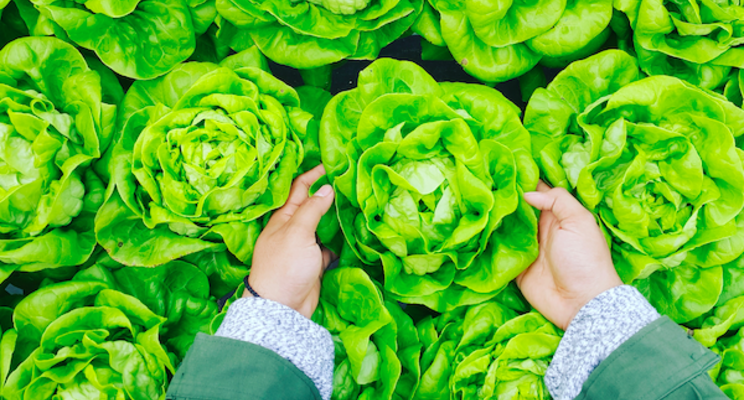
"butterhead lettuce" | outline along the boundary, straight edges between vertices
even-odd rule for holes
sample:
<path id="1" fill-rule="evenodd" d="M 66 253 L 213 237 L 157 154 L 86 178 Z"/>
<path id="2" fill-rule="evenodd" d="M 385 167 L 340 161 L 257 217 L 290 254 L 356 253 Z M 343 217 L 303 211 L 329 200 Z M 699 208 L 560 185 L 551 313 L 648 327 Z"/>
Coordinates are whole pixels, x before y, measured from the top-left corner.
<path id="1" fill-rule="evenodd" d="M 545 399 L 550 397 L 542 379 L 561 338 L 561 332 L 537 312 L 532 312 L 518 316 L 515 311 L 497 302 L 491 301 L 468 307 L 462 307 L 434 318 L 427 317 L 418 323 L 417 327 L 424 349 L 421 361 L 422 377 L 415 399 L 427 400 L 447 398 L 456 399 Z"/>
<path id="2" fill-rule="evenodd" d="M 175 373 L 173 363 L 160 341 L 159 332 L 166 319 L 157 315 L 135 298 L 107 287 L 105 283 L 93 281 L 69 281 L 43 287 L 22 300 L 14 310 L 14 323 L 19 337 L 16 350 L 21 352 L 21 363 L 9 376 L 2 393 L 4 398 L 11 400 L 26 399 L 73 398 L 164 399 L 168 373 Z"/>
<path id="3" fill-rule="evenodd" d="M 312 319 L 327 328 L 333 336 L 335 347 L 334 389 L 332 399 L 341 400 L 366 399 L 370 400 L 411 399 L 418 385 L 421 346 L 412 319 L 402 311 L 397 303 L 384 300 L 382 292 L 361 268 L 346 267 L 332 270 L 324 275 L 319 305 Z"/>
<path id="4" fill-rule="evenodd" d="M 476 1 L 472 0 L 430 0 L 425 3 L 423 12 L 412 29 L 434 46 L 446 46 L 454 58 L 468 73 L 485 82 L 503 82 L 520 76 L 531 70 L 540 62 L 549 66 L 563 66 L 569 61 L 585 57 L 598 49 L 609 37 L 609 26 L 613 9 L 611 0 L 543 0 L 531 2 L 516 2 L 505 0 Z"/>
<path id="5" fill-rule="evenodd" d="M 383 265 L 385 290 L 405 302 L 424 304 L 439 311 L 492 298 L 535 259 L 537 252 L 535 212 L 522 198 L 523 191 L 533 190 L 537 183 L 537 169 L 530 155 L 529 135 L 519 120 L 519 110 L 496 90 L 480 85 L 435 82 L 425 71 L 413 63 L 381 58 L 360 73 L 357 88 L 337 95 L 330 101 L 321 120 L 320 139 L 322 159 L 329 179 L 336 189 L 336 209 L 342 232 L 355 255 L 369 265 Z"/>
<path id="6" fill-rule="evenodd" d="M 673 77 L 657 76 L 642 79 L 636 60 L 625 52 L 610 50 L 574 63 L 559 74 L 547 88 L 536 90 L 527 107 L 524 124 L 532 132 L 534 156 L 546 180 L 574 192 L 582 203 L 595 214 L 609 236 L 616 267 L 624 282 L 635 282 L 660 310 L 671 315 L 678 322 L 685 322 L 704 314 L 716 304 L 722 285 L 721 265 L 734 260 L 742 253 L 742 209 L 744 205 L 744 170 L 741 150 L 736 147 L 736 141 L 744 132 L 744 111 L 720 96 Z"/>
<path id="7" fill-rule="evenodd" d="M 723 85 L 732 70 L 736 75 L 737 69 L 744 68 L 744 6 L 738 1 L 705 1 L 677 2 L 665 0 L 615 0 L 615 7 L 625 13 L 633 30 L 633 40 L 641 67 L 648 75 L 668 75 L 677 77 L 707 89 L 716 89 Z"/>
<path id="8" fill-rule="evenodd" d="M 80 265 L 90 257 L 96 243 L 93 227 L 93 219 L 104 199 L 106 179 L 92 167 L 109 145 L 113 134 L 120 89 L 112 74 L 110 80 L 92 70 L 77 49 L 57 38 L 22 38 L 9 43 L 0 52 L 0 180 L 0 283 L 14 270 L 31 272 L 49 268 Z"/>
<path id="9" fill-rule="evenodd" d="M 217 9 L 221 16 L 248 34 L 266 56 L 277 63 L 304 70 L 321 67 L 346 59 L 373 59 L 377 57 L 381 49 L 404 34 L 414 22 L 421 10 L 422 0 L 307 0 L 294 1 L 272 0 L 217 0 Z"/>
<path id="10" fill-rule="evenodd" d="M 215 17 L 216 13 L 213 1 L 195 0 L 91 0 L 76 1 L 56 0 L 17 0 L 16 3 L 32 35 L 53 35 L 95 52 L 106 65 L 119 74 L 136 79 L 151 79 L 165 74 L 176 65 L 190 57 L 195 48 L 195 29 L 206 29 Z"/>
<path id="11" fill-rule="evenodd" d="M 293 178 L 298 172 L 305 155 L 303 141 L 307 138 L 313 115 L 300 108 L 300 100 L 297 92 L 265 71 L 267 61 L 253 48 L 227 58 L 219 65 L 208 63 L 184 63 L 165 76 L 151 81 L 137 81 L 129 90 L 122 104 L 122 116 L 119 120 L 120 134 L 109 161 L 112 184 L 106 202 L 96 217 L 96 232 L 99 242 L 115 260 L 127 265 L 153 266 L 202 252 L 219 252 L 227 249 L 242 262 L 250 262 L 255 242 L 263 225 L 262 217 L 286 202 Z"/>

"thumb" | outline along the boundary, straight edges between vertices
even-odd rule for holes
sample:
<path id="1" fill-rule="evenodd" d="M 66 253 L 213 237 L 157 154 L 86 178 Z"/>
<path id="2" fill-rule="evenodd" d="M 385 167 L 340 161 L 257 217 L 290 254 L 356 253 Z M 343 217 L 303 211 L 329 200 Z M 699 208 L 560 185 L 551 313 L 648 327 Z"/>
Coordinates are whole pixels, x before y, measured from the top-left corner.
<path id="1" fill-rule="evenodd" d="M 524 194 L 525 200 L 531 205 L 539 210 L 552 212 L 560 223 L 567 221 L 589 217 L 593 218 L 587 209 L 564 188 L 554 188 L 546 191 L 532 192 L 528 192 Z"/>
<path id="2" fill-rule="evenodd" d="M 292 217 L 289 222 L 292 226 L 298 229 L 302 232 L 308 232 L 312 235 L 314 235 L 321 218 L 330 208 L 333 203 L 334 195 L 333 188 L 329 185 L 324 185 L 311 197 L 303 202 Z"/>

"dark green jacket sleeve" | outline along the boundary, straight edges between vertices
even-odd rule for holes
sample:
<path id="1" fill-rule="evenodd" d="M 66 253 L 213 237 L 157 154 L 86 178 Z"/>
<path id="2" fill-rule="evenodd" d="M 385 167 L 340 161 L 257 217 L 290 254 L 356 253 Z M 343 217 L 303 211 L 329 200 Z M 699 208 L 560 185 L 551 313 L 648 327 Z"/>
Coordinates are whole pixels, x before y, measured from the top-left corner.
<path id="1" fill-rule="evenodd" d="M 642 400 L 670 399 L 679 400 L 695 400 L 702 399 L 715 400 L 727 398 L 713 382 L 707 372 L 718 362 L 719 356 L 702 346 L 668 317 L 662 316 L 637 333 L 619 347 L 595 369 L 584 384 L 577 400 L 633 399 Z"/>
<path id="2" fill-rule="evenodd" d="M 171 382 L 166 398 L 174 400 L 274 400 L 278 399 L 293 400 L 321 400 L 321 396 L 313 382 L 301 371 L 290 362 L 272 351 L 251 343 L 220 337 L 198 334 L 193 344 Z"/>

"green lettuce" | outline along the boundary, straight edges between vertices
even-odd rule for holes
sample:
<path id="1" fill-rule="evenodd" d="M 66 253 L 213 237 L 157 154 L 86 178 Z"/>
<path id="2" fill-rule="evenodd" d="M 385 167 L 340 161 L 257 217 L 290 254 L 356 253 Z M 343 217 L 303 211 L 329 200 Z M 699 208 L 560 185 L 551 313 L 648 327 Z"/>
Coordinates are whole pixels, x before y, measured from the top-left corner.
<path id="1" fill-rule="evenodd" d="M 17 333 L 13 327 L 12 318 L 13 309 L 5 306 L 0 306 L 0 394 L 2 394 L 2 390 L 10 370 L 15 347 L 18 337 Z"/>
<path id="2" fill-rule="evenodd" d="M 56 0 L 14 0 L 18 6 L 31 35 L 53 35 L 95 52 L 106 65 L 119 74 L 136 79 L 151 79 L 165 74 L 178 64 L 189 58 L 195 49 L 195 36 L 201 29 L 206 30 L 216 15 L 214 0 L 82 0 L 78 1 Z"/>
<path id="3" fill-rule="evenodd" d="M 229 251 L 242 262 L 250 263 L 255 242 L 269 212 L 283 205 L 287 199 L 292 181 L 299 171 L 306 153 L 303 141 L 317 134 L 317 122 L 313 122 L 313 115 L 300 108 L 300 98 L 295 90 L 266 72 L 266 61 L 255 47 L 224 59 L 220 65 L 194 62 L 180 65 L 167 75 L 155 80 L 134 82 L 122 102 L 119 126 L 120 136 L 107 161 L 112 184 L 109 188 L 107 200 L 96 217 L 96 232 L 99 243 L 120 263 L 137 266 L 157 266 L 185 256 L 194 257 L 199 253 Z"/>
<path id="4" fill-rule="evenodd" d="M 2 8 L 0 8 L 0 49 L 8 43 L 20 37 L 28 36 L 28 30 L 20 16 L 18 9 L 14 2 L 9 2 Z"/>
<path id="5" fill-rule="evenodd" d="M 716 293 L 718 298 L 714 308 L 700 317 L 685 324 L 686 327 L 694 330 L 694 338 L 704 345 L 715 350 L 718 339 L 744 326 L 744 255 L 735 260 L 721 266 L 722 272 L 722 288 L 717 291 L 713 288 L 709 288 L 711 292 Z M 743 245 L 740 241 L 737 246 L 741 247 Z M 699 296 L 701 291 L 697 290 Z"/>
<path id="6" fill-rule="evenodd" d="M 744 328 L 741 328 L 735 335 L 722 340 L 716 344 L 712 351 L 719 353 L 722 359 L 715 370 L 711 371 L 714 381 L 729 398 L 734 399 L 744 399 Z"/>
<path id="7" fill-rule="evenodd" d="M 496 90 L 480 85 L 453 83 L 439 83 L 414 63 L 382 59 L 373 63 L 359 74 L 358 88 L 335 95 L 328 105 L 321 121 L 320 136 L 321 153 L 328 179 L 335 187 L 335 204 L 341 231 L 353 252 L 366 264 L 383 266 L 385 290 L 401 301 L 426 305 L 441 312 L 464 304 L 473 304 L 492 298 L 537 258 L 536 213 L 522 198 L 522 192 L 536 188 L 538 173 L 531 155 L 529 135 L 520 122 L 518 109 Z"/>
<path id="8" fill-rule="evenodd" d="M 417 387 L 420 373 L 419 362 L 421 347 L 414 324 L 397 303 L 384 300 L 381 291 L 364 271 L 358 268 L 339 268 L 330 271 L 324 275 L 319 305 L 312 319 L 327 328 L 333 336 L 335 352 L 334 388 L 332 399 L 339 400 L 367 399 L 372 400 L 411 399 Z"/>
<path id="9" fill-rule="evenodd" d="M 277 63 L 304 70 L 323 67 L 345 59 L 373 59 L 377 57 L 381 49 L 404 34 L 412 25 L 422 8 L 422 0 L 321 0 L 299 1 L 265 0 L 218 0 L 216 8 L 222 17 L 247 33 L 266 56 Z"/>
<path id="10" fill-rule="evenodd" d="M 744 69 L 738 71 L 738 73 L 732 73 L 723 88 L 723 93 L 726 98 L 730 101 L 735 104 L 742 106 L 744 95 Z"/>
<path id="11" fill-rule="evenodd" d="M 428 317 L 417 323 L 417 329 L 425 350 L 421 360 L 422 377 L 415 399 L 432 400 L 445 398 L 460 399 L 545 399 L 550 397 L 543 381 L 544 375 L 562 336 L 561 331 L 536 312 L 532 312 L 518 316 L 515 311 L 497 302 L 492 301 L 469 307 L 462 307 L 434 318 Z"/>
<path id="12" fill-rule="evenodd" d="M 625 13 L 633 30 L 633 40 L 641 67 L 648 75 L 667 75 L 674 76 L 708 89 L 715 89 L 724 84 L 731 70 L 744 67 L 744 31 L 741 26 L 744 22 L 744 6 L 738 0 L 677 2 L 662 0 L 615 0 L 615 7 Z"/>
<path id="13" fill-rule="evenodd" d="M 564 66 L 570 61 L 584 57 L 596 51 L 609 38 L 609 24 L 613 13 L 612 0 L 544 0 L 533 2 L 514 2 L 506 0 L 475 1 L 471 0 L 428 0 L 413 29 L 432 45 L 447 47 L 455 59 L 468 73 L 485 82 L 503 82 L 520 76 L 531 70 L 540 62 L 551 67 Z"/>
<path id="14" fill-rule="evenodd" d="M 96 242 L 93 226 L 94 217 L 104 199 L 106 180 L 93 166 L 111 142 L 121 88 L 111 72 L 101 74 L 91 69 L 77 49 L 57 38 L 22 38 L 9 43 L 0 52 L 0 94 L 3 98 L 0 107 L 0 283 L 15 270 L 29 272 L 83 264 L 93 252 Z"/>
<path id="15" fill-rule="evenodd" d="M 2 14 L 5 8 L 11 3 L 10 0 L 0 0 L 0 18 L 2 18 Z"/>
<path id="16" fill-rule="evenodd" d="M 112 289 L 101 281 L 70 281 L 47 286 L 27 296 L 15 308 L 13 318 L 18 337 L 16 348 L 22 363 L 10 374 L 1 394 L 8 400 L 62 398 L 164 399 L 168 375 L 175 373 L 173 362 L 160 341 L 159 333 L 166 318 L 153 313 L 145 304 L 133 297 Z"/>
<path id="17" fill-rule="evenodd" d="M 723 281 L 721 266 L 736 259 L 744 250 L 744 165 L 744 154 L 734 143 L 744 132 L 744 111 L 720 96 L 673 77 L 657 76 L 642 79 L 635 59 L 623 51 L 610 50 L 572 64 L 558 75 L 546 89 L 538 89 L 529 102 L 525 116 L 525 126 L 532 132 L 533 153 L 544 177 L 550 184 L 572 190 L 584 205 L 595 214 L 608 234 L 616 267 L 624 283 L 634 282 L 662 312 L 668 313 L 678 322 L 686 322 L 702 315 L 716 305 Z"/>
<path id="18" fill-rule="evenodd" d="M 107 255 L 103 254 L 95 264 L 78 272 L 71 280 L 88 282 L 97 281 L 103 282 L 109 287 L 131 296 L 142 302 L 150 310 L 157 315 L 166 318 L 159 331 L 161 342 L 169 352 L 173 353 L 177 362 L 183 359 L 191 346 L 197 333 L 208 333 L 211 322 L 217 312 L 217 303 L 210 293 L 210 287 L 208 278 L 198 265 L 182 260 L 173 261 L 158 267 L 126 267 L 111 260 Z"/>

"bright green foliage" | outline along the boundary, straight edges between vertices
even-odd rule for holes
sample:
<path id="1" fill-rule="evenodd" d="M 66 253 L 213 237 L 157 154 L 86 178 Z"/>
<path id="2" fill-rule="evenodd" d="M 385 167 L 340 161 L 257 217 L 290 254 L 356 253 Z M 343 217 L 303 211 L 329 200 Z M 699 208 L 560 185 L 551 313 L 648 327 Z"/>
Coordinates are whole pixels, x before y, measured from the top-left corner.
<path id="1" fill-rule="evenodd" d="M 112 74 L 101 75 L 90 68 L 77 49 L 56 38 L 21 38 L 7 45 L 0 52 L 0 182 L 0 283 L 14 270 L 31 271 L 82 264 L 91 256 L 96 242 L 93 227 L 93 217 L 104 200 L 105 182 L 91 167 L 111 142 L 121 88 Z"/>
<path id="2" fill-rule="evenodd" d="M 207 29 L 216 15 L 214 1 L 205 0 L 82 0 L 78 1 L 56 0 L 15 0 L 31 35 L 53 35 L 95 52 L 106 65 L 119 74 L 136 79 L 150 79 L 163 75 L 192 54 L 195 47 L 195 29 Z"/>
<path id="3" fill-rule="evenodd" d="M 5 6 L 0 8 L 0 49 L 8 43 L 16 39 L 24 36 L 28 36 L 28 30 L 20 15 L 17 7 L 14 2 L 5 2 Z"/>
<path id="4" fill-rule="evenodd" d="M 742 106 L 744 94 L 744 69 L 743 69 L 736 71 L 730 75 L 723 89 L 723 93 L 729 100 L 735 104 Z"/>
<path id="5" fill-rule="evenodd" d="M 744 152 L 735 147 L 735 140 L 744 133 L 744 111 L 720 96 L 673 77 L 659 76 L 641 79 L 635 59 L 620 50 L 604 52 L 568 66 L 546 89 L 537 89 L 527 107 L 525 125 L 533 135 L 533 154 L 544 176 L 550 183 L 573 191 L 587 208 L 595 213 L 610 237 L 616 268 L 625 282 L 648 279 L 636 283 L 659 309 L 680 323 L 702 315 L 716 304 L 722 285 L 722 272 L 719 265 L 732 261 L 744 251 L 744 215 L 740 215 L 744 206 Z"/>
<path id="6" fill-rule="evenodd" d="M 707 347 L 715 346 L 717 340 L 731 331 L 737 330 L 744 325 L 744 255 L 735 260 L 721 266 L 722 272 L 722 286 L 720 290 L 708 285 L 708 290 L 714 294 L 719 294 L 714 309 L 697 319 L 684 325 L 695 329 L 694 338 Z M 701 295 L 705 298 L 712 294 L 702 294 L 698 288 L 694 294 Z M 740 248 L 744 245 L 740 241 L 734 244 Z M 700 286 L 706 286 L 704 281 Z"/>
<path id="7" fill-rule="evenodd" d="M 421 68 L 411 63 L 381 58 L 360 73 L 357 88 L 337 95 L 329 103 L 321 121 L 320 140 L 323 164 L 336 190 L 336 209 L 342 230 L 350 247 L 364 263 L 383 265 L 385 290 L 404 302 L 423 304 L 439 311 L 492 298 L 535 259 L 537 252 L 535 212 L 523 201 L 522 192 L 536 188 L 538 173 L 530 154 L 530 136 L 519 120 L 519 110 L 496 90 L 480 85 L 453 83 L 439 84 Z"/>
<path id="8" fill-rule="evenodd" d="M 156 80 L 135 82 L 125 97 L 119 122 L 121 136 L 114 147 L 109 162 L 112 183 L 107 200 L 96 218 L 96 231 L 99 242 L 115 260 L 127 265 L 156 266 L 194 253 L 223 251 L 225 247 L 243 262 L 250 262 L 255 241 L 263 225 L 262 216 L 283 205 L 287 198 L 291 183 L 305 157 L 303 141 L 314 135 L 307 130 L 318 129 L 311 113 L 302 110 L 297 92 L 265 71 L 267 61 L 253 48 L 225 59 L 220 65 L 208 63 L 184 63 L 165 76 Z"/>
<path id="9" fill-rule="evenodd" d="M 457 62 L 470 74 L 484 82 L 503 82 L 527 73 L 541 61 L 547 66 L 563 66 L 572 60 L 584 57 L 596 51 L 606 40 L 609 34 L 609 25 L 612 15 L 612 0 L 542 0 L 531 2 L 515 2 L 507 0 L 488 0 L 484 1 L 468 0 L 429 0 L 413 29 L 434 46 L 447 46 Z"/>
<path id="10" fill-rule="evenodd" d="M 722 359 L 718 366 L 711 373 L 714 380 L 721 389 L 729 398 L 737 400 L 744 399 L 744 327 L 733 336 L 720 340 L 712 350 L 721 355 Z"/>
<path id="11" fill-rule="evenodd" d="M 0 17 L 2 16 L 2 12 L 5 7 L 10 3 L 10 0 L 0 0 Z"/>
<path id="12" fill-rule="evenodd" d="M 160 329 L 167 319 L 157 315 L 136 298 L 109 288 L 105 283 L 93 281 L 69 281 L 45 287 L 31 294 L 16 306 L 13 317 L 18 336 L 16 351 L 20 353 L 21 364 L 10 375 L 3 390 L 3 397 L 9 400 L 62 398 L 106 398 L 151 400 L 164 398 L 167 382 L 167 372 L 174 373 L 174 366 L 159 338 Z"/>
<path id="13" fill-rule="evenodd" d="M 615 0 L 615 7 L 626 14 L 633 29 L 633 39 L 641 67 L 648 75 L 667 75 L 674 76 L 708 89 L 715 89 L 724 84 L 731 69 L 744 68 L 744 5 L 737 0 L 710 1 L 706 0 L 683 2 L 663 0 Z"/>
<path id="14" fill-rule="evenodd" d="M 512 310 L 496 302 L 487 302 L 478 305 L 459 308 L 435 318 L 426 317 L 416 325 L 425 350 L 421 362 L 422 371 L 421 382 L 415 398 L 421 400 L 450 399 L 550 399 L 543 377 L 561 338 L 561 331 L 536 312 L 532 312 L 519 316 Z"/>
<path id="15" fill-rule="evenodd" d="M 211 321 L 217 313 L 217 304 L 214 298 L 210 296 L 210 285 L 206 274 L 200 270 L 200 266 L 181 260 L 176 260 L 155 268 L 139 267 L 125 267 L 113 261 L 104 254 L 95 264 L 77 273 L 71 280 L 76 281 L 100 281 L 112 288 L 134 297 L 143 303 L 149 310 L 166 319 L 160 330 L 160 340 L 169 352 L 173 352 L 178 361 L 184 358 L 197 333 L 208 333 Z"/>
<path id="16" fill-rule="evenodd" d="M 2 394 L 2 390 L 9 373 L 17 339 L 17 333 L 12 326 L 12 308 L 1 306 L 0 309 L 0 394 Z"/>
<path id="17" fill-rule="evenodd" d="M 317 68 L 345 59 L 373 59 L 377 57 L 381 49 L 404 34 L 411 27 L 421 10 L 423 0 L 309 0 L 217 0 L 217 9 L 221 16 L 248 34 L 266 56 L 277 63 L 301 69 Z"/>
<path id="18" fill-rule="evenodd" d="M 384 300 L 381 291 L 363 270 L 358 268 L 339 268 L 328 272 L 324 277 L 319 305 L 312 319 L 327 328 L 333 336 L 335 351 L 334 389 L 332 400 L 348 400 L 359 399 L 370 400 L 411 399 L 417 387 L 420 374 L 419 362 L 421 347 L 413 322 L 396 303 Z"/>

